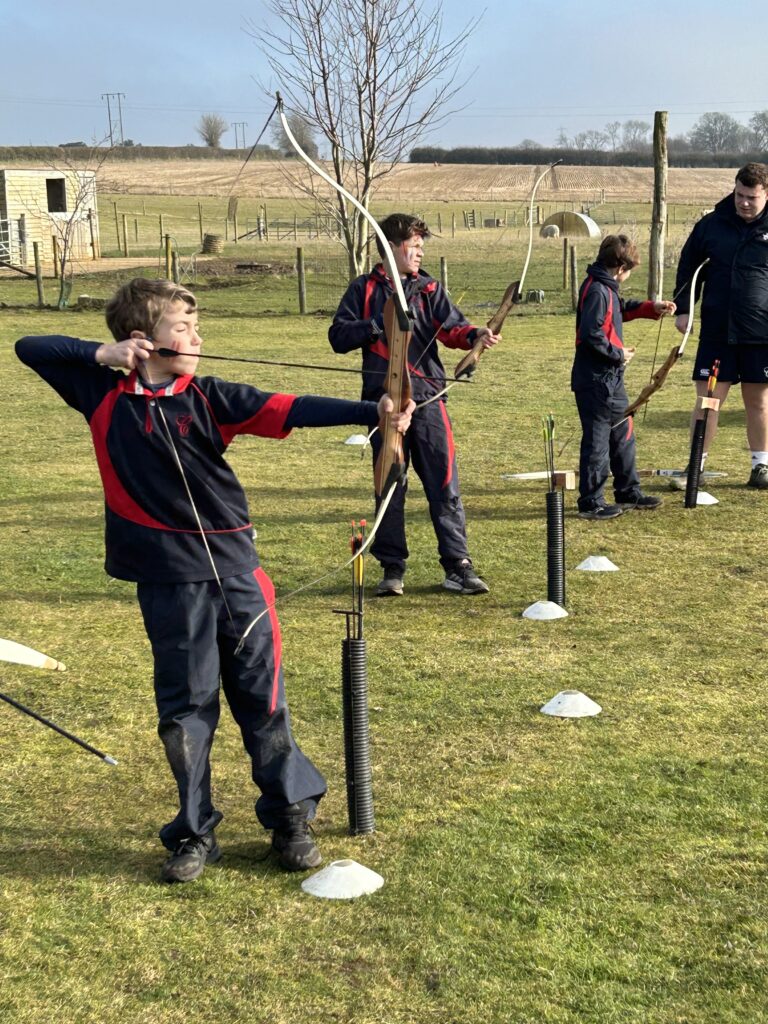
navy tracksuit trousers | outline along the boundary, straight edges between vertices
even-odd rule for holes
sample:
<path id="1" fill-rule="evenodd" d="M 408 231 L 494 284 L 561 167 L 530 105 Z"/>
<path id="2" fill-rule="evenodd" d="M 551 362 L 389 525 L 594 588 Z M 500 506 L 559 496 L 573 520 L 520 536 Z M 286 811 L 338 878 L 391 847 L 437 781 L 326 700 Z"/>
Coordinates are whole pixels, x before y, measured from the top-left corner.
<path id="1" fill-rule="evenodd" d="M 404 435 L 404 452 L 407 465 L 411 465 L 421 480 L 428 502 L 430 515 L 437 539 L 440 562 L 446 572 L 452 571 L 457 564 L 468 557 L 465 514 L 460 494 L 452 428 L 444 402 L 438 400 L 414 413 L 409 431 Z M 405 529 L 405 504 L 407 480 L 398 485 L 371 547 L 372 554 L 382 565 L 395 568 L 404 574 L 408 551 Z M 382 441 L 378 430 L 371 439 L 374 464 L 381 449 Z"/>
<path id="2" fill-rule="evenodd" d="M 620 423 L 628 398 L 622 377 L 606 375 L 603 379 L 596 379 L 590 387 L 575 390 L 575 397 L 583 431 L 580 450 L 578 507 L 580 511 L 590 510 L 603 501 L 604 488 L 609 475 L 613 475 L 616 501 L 632 501 L 640 494 L 640 485 L 635 462 L 635 441 L 633 416 Z"/>
<path id="3" fill-rule="evenodd" d="M 158 731 L 178 787 L 179 811 L 175 818 L 161 829 L 160 839 L 171 850 L 183 839 L 207 834 L 223 819 L 214 806 L 211 791 L 210 751 L 219 718 L 221 686 L 252 762 L 252 779 L 262 792 L 256 803 L 256 816 L 267 830 L 281 824 L 281 813 L 288 805 L 305 801 L 310 818 L 327 787 L 324 778 L 293 740 L 283 682 L 279 625 L 273 608 L 263 616 L 250 633 L 240 654 L 234 654 L 239 639 L 251 621 L 274 601 L 274 590 L 267 574 L 259 568 L 252 573 L 221 579 L 226 605 L 217 581 L 160 584 L 138 583 L 137 592 L 155 661 L 154 687 L 159 719 Z"/>

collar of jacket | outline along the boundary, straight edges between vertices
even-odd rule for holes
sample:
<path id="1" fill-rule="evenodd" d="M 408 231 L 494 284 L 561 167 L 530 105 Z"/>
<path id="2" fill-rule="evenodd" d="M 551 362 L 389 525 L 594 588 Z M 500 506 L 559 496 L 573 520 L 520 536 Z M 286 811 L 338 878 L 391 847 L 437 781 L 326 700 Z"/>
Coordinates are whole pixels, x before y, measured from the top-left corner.
<path id="1" fill-rule="evenodd" d="M 619 290 L 619 283 L 609 272 L 605 266 L 599 262 L 595 262 L 587 267 L 587 275 L 605 286 L 610 288 L 618 294 Z"/>
<path id="2" fill-rule="evenodd" d="M 179 375 L 169 382 L 155 388 L 144 384 L 140 379 L 136 370 L 133 370 L 128 377 L 124 390 L 128 394 L 146 395 L 161 397 L 178 394 L 186 390 L 194 378 L 194 375 Z"/>
<path id="3" fill-rule="evenodd" d="M 758 228 L 764 231 L 768 225 L 768 202 L 760 215 L 751 222 L 746 222 L 736 214 L 734 195 L 733 192 L 717 203 L 714 208 L 714 212 L 720 217 L 723 217 L 730 222 L 746 229 Z"/>

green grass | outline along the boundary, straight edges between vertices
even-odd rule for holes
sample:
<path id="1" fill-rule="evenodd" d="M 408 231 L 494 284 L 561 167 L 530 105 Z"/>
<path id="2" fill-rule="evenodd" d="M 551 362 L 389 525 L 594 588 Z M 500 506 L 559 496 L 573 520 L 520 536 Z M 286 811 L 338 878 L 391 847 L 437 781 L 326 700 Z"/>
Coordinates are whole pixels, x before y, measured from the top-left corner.
<path id="1" fill-rule="evenodd" d="M 52 675 L 4 663 L 1 688 L 120 759 L 111 769 L 4 705 L 0 706 L 0 808 L 0 1016 L 13 1024 L 54 1018 L 62 1024 L 179 1024 L 190 1021 L 350 1024 L 751 1024 L 766 1019 L 765 645 L 766 497 L 747 490 L 743 414 L 735 395 L 727 407 L 710 464 L 730 475 L 715 486 L 720 505 L 686 512 L 680 494 L 669 494 L 661 511 L 596 525 L 575 518 L 573 493 L 567 495 L 567 564 L 571 569 L 588 554 L 607 554 L 621 572 L 567 576 L 569 618 L 551 624 L 524 621 L 521 610 L 546 594 L 544 485 L 504 481 L 501 474 L 543 467 L 540 416 L 554 411 L 561 444 L 578 424 L 569 384 L 573 319 L 525 306 L 507 324 L 503 346 L 485 356 L 474 383 L 451 394 L 472 555 L 493 589 L 486 599 L 460 599 L 444 593 L 425 502 L 414 479 L 407 509 L 411 560 L 403 599 L 368 603 L 366 611 L 377 833 L 364 839 L 347 836 L 340 703 L 340 608 L 349 600 L 346 573 L 281 604 L 286 681 L 298 739 L 330 780 L 319 814 L 318 839 L 326 860 L 353 856 L 387 880 L 380 893 L 351 903 L 315 901 L 265 856 L 268 840 L 253 819 L 253 791 L 238 734 L 225 712 L 213 754 L 215 794 L 226 816 L 219 832 L 225 859 L 188 887 L 162 887 L 156 880 L 162 852 L 155 833 L 173 810 L 174 792 L 155 731 L 150 655 L 131 585 L 107 579 L 102 570 L 102 499 L 86 425 L 12 355 L 12 341 L 23 334 L 57 332 L 104 338 L 99 314 L 3 309 L 0 360 L 4 381 L 3 542 L 0 552 L 2 634 L 63 659 L 69 671 Z M 349 520 L 371 513 L 370 464 L 342 442 L 348 430 L 302 431 L 282 443 L 238 438 L 231 455 L 250 497 L 262 560 L 281 595 L 346 559 Z M 210 351 L 330 363 L 325 318 L 253 316 L 249 293 L 233 288 L 202 292 L 204 333 Z M 637 432 L 640 466 L 682 466 L 692 392 L 689 361 L 675 368 Z M 455 293 L 496 300 L 519 267 L 520 246 L 511 243 L 505 261 L 480 262 L 474 239 L 456 256 Z M 357 396 L 356 378 L 231 364 L 224 375 L 272 389 Z M 562 722 L 538 714 L 540 705 L 562 688 L 581 688 L 604 707 L 595 719 Z M 648 378 L 656 325 L 637 321 L 626 329 L 640 353 L 628 371 L 633 395 Z M 530 281 L 555 280 L 557 263 L 538 242 Z M 558 463 L 575 465 L 578 433 Z M 668 324 L 660 346 L 665 355 L 674 340 Z"/>

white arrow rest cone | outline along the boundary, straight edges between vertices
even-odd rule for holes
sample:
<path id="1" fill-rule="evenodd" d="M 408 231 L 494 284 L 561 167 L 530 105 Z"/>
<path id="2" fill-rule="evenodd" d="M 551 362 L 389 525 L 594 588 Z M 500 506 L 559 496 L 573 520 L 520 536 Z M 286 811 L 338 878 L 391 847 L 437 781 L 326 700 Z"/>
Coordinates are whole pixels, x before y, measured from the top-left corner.
<path id="1" fill-rule="evenodd" d="M 595 572 L 618 571 L 618 568 L 611 560 L 604 556 L 589 556 L 579 564 L 576 568 L 578 570 Z"/>
<path id="2" fill-rule="evenodd" d="M 598 714 L 602 711 L 602 707 L 580 691 L 574 690 L 566 690 L 559 693 L 540 709 L 542 713 L 552 716 L 567 718 L 590 717 Z"/>
<path id="3" fill-rule="evenodd" d="M 347 859 L 333 862 L 325 868 L 303 881 L 301 887 L 304 891 L 316 897 L 330 899 L 353 899 L 376 891 L 385 884 L 382 876 L 351 859 Z"/>
<path id="4" fill-rule="evenodd" d="M 712 495 L 704 491 L 699 491 L 697 494 L 697 500 L 695 504 L 704 506 L 715 505 L 720 502 Z"/>
<path id="5" fill-rule="evenodd" d="M 569 616 L 567 611 L 555 603 L 547 600 L 536 602 L 525 609 L 522 613 L 522 617 L 529 619 L 543 621 L 558 619 Z"/>

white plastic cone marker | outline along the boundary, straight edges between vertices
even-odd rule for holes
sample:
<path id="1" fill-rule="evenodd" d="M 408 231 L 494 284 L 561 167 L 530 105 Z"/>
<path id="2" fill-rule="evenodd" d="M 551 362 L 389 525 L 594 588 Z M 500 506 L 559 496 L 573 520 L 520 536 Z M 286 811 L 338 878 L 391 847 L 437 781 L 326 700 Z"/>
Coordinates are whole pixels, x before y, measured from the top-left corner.
<path id="1" fill-rule="evenodd" d="M 303 881 L 300 887 L 306 892 L 316 897 L 330 899 L 353 899 L 376 891 L 385 884 L 382 876 L 351 859 L 343 859 L 332 863 Z"/>
<path id="2" fill-rule="evenodd" d="M 65 670 L 64 664 L 42 653 L 10 640 L 0 638 L 0 661 L 13 663 L 52 670 Z"/>
<path id="3" fill-rule="evenodd" d="M 595 716 L 602 711 L 602 707 L 580 691 L 574 690 L 564 690 L 559 693 L 540 709 L 542 713 L 555 717 L 572 718 Z"/>
<path id="4" fill-rule="evenodd" d="M 522 616 L 529 619 L 545 621 L 568 617 L 567 611 L 555 603 L 547 600 L 536 602 L 528 607 L 522 612 Z"/>
<path id="5" fill-rule="evenodd" d="M 714 496 L 704 491 L 699 491 L 697 494 L 697 500 L 695 504 L 705 506 L 718 504 L 720 502 Z"/>
<path id="6" fill-rule="evenodd" d="M 367 441 L 366 435 L 358 434 L 354 434 L 349 436 L 344 443 L 347 445 L 365 445 Z"/>
<path id="7" fill-rule="evenodd" d="M 618 568 L 611 560 L 604 556 L 589 556 L 576 567 L 577 570 L 596 572 L 618 571 Z"/>

